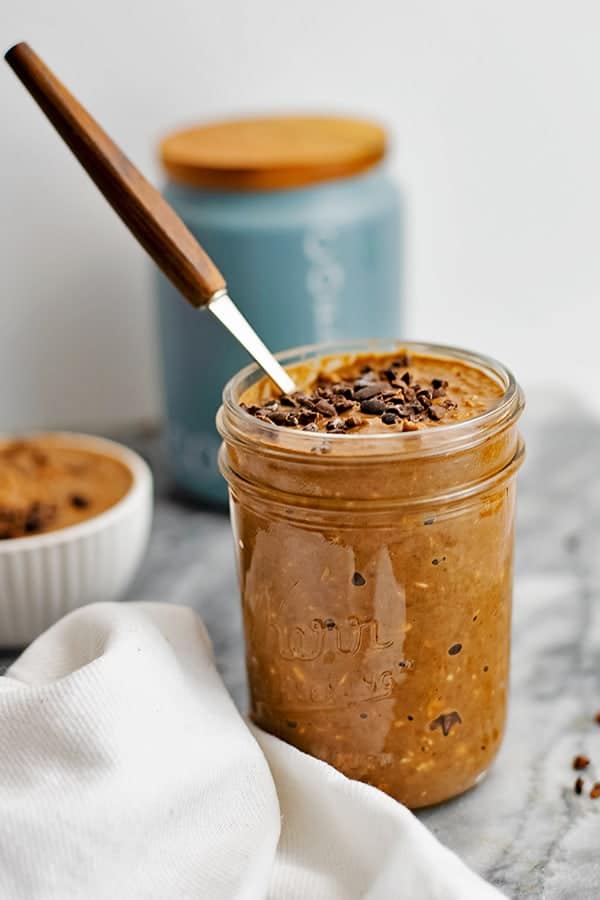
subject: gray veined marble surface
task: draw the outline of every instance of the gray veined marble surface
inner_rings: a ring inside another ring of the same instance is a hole
[[[520,475],[513,638],[511,704],[506,738],[497,762],[480,786],[457,800],[419,813],[429,828],[472,867],[511,897],[551,900],[600,900],[600,801],[586,796],[596,776],[600,781],[600,726],[592,721],[600,706],[600,422],[562,400],[533,396],[523,423],[529,454]],[[227,516],[188,505],[171,494],[158,440],[140,437],[128,441],[149,459],[155,471],[158,500],[149,554],[131,590],[129,598],[190,604],[202,615],[214,642],[219,668],[238,705],[245,706],[245,684],[241,626],[231,538]],[[574,795],[571,762],[576,753],[584,753],[599,764],[585,773],[586,795]]]

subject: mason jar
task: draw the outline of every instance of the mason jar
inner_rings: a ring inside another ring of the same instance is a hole
[[[238,405],[241,395],[262,376],[253,365],[243,370],[225,387],[217,424],[223,440],[219,464],[228,484],[242,603],[252,718],[259,726],[338,768],[348,776],[374,785],[413,808],[436,803],[465,791],[483,776],[498,751],[504,730],[508,686],[516,475],[525,451],[517,426],[524,398],[510,371],[494,360],[454,348],[408,343],[401,346],[410,353],[449,358],[479,369],[501,386],[501,399],[491,408],[467,420],[418,431],[339,435],[282,428],[255,418]],[[396,352],[397,343],[364,341],[292,350],[279,356],[285,366],[356,354]]]
[[[296,344],[360,337],[368,333],[383,337],[401,333],[401,247],[399,194],[386,168],[386,135],[382,128],[370,122],[315,117],[244,120],[203,126],[171,134],[161,143],[161,158],[168,177],[163,194],[222,270],[234,301],[272,351],[287,347],[293,334]],[[219,441],[214,422],[224,383],[250,359],[214,318],[196,311],[183,302],[169,281],[158,273],[158,315],[167,416],[166,429],[170,465],[177,482],[200,499],[226,504],[226,488],[216,466]]]

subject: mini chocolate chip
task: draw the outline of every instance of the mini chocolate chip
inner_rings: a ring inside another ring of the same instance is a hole
[[[370,415],[381,415],[385,410],[385,404],[383,400],[373,398],[371,399],[366,399],[361,402],[360,409],[362,413]]]
[[[387,411],[394,412],[397,416],[405,418],[409,416],[411,412],[410,407],[404,404],[401,398],[392,398],[387,401]]]
[[[280,396],[279,401],[281,405],[295,408],[296,404],[293,398],[288,395],[284,394]]]
[[[335,623],[333,619],[329,619],[325,620],[325,625],[327,629],[331,631],[335,628]]]
[[[298,414],[298,420],[301,425],[305,425],[314,422],[318,414],[313,410],[302,409]]]
[[[355,399],[360,400],[358,401],[368,400],[383,392],[383,390],[388,388],[388,385],[381,382],[377,382],[363,387],[355,392]]]
[[[335,407],[328,400],[324,399],[320,399],[316,404],[316,408],[319,413],[326,417],[330,418],[335,416],[336,412]]]
[[[362,424],[362,420],[355,416],[348,416],[344,421],[344,426],[346,430],[352,429]]]
[[[273,410],[266,410],[266,413],[270,421],[274,424],[280,426],[286,426],[289,413],[278,409]]]
[[[396,424],[399,420],[399,417],[395,414],[389,411],[387,411],[381,416],[381,420],[383,424],[390,425]]]
[[[456,643],[450,647],[448,651],[449,655],[453,656],[456,655],[461,652],[462,648],[462,644],[460,643]]]
[[[486,664],[483,668],[483,672],[488,672],[489,668],[488,664],[487,666]]]
[[[424,520],[423,524],[426,526],[432,525],[434,523],[434,519],[432,518],[431,518]]]
[[[402,375],[400,379],[404,384],[409,385],[411,381],[411,377],[410,372],[407,371]]]
[[[428,414],[431,419],[435,421],[439,421],[446,415],[447,411],[445,407],[438,404],[434,404],[428,407]]]
[[[354,586],[363,586],[367,583],[361,572],[355,571],[352,577],[352,582]]]
[[[430,723],[430,730],[434,730],[437,728],[441,728],[444,736],[448,736],[452,728],[455,724],[461,724],[462,720],[458,712],[455,710],[452,712],[440,715]]]
[[[348,396],[347,391],[351,391],[350,385],[344,381],[340,381],[342,382],[337,382],[332,385],[332,390],[335,395],[343,395]]]
[[[600,782],[596,782],[590,791],[590,798],[593,799],[597,799],[600,795]]]
[[[584,783],[584,782],[583,778],[579,776],[576,780],[574,786],[574,790],[575,794],[580,795],[581,795],[583,789]]]
[[[71,505],[76,508],[82,509],[87,508],[90,504],[89,499],[83,496],[78,494],[73,494],[70,499]]]
[[[310,408],[314,407],[314,402],[312,398],[306,394],[302,392],[296,392],[293,396],[297,403],[302,406],[306,406]]]
[[[334,394],[331,386],[329,383],[325,384],[321,383],[316,389],[316,392],[318,396],[329,401],[333,398]]]
[[[369,365],[364,365],[360,370],[360,374],[365,374],[369,373],[373,371],[371,366]]]
[[[577,770],[581,770],[585,769],[589,766],[590,762],[589,758],[583,755],[578,755],[574,757],[572,764],[573,769]]]
[[[42,526],[42,522],[40,516],[35,514],[31,514],[26,520],[24,524],[24,531],[29,534],[36,532],[40,530]]]
[[[444,388],[448,386],[448,382],[439,378],[433,378],[431,382],[432,388],[437,389]]]
[[[360,714],[360,718],[365,719],[368,717],[368,714],[364,712],[363,712],[361,713]]]
[[[437,566],[439,565],[440,561],[439,559],[435,558],[432,561],[432,565]]]
[[[411,715],[408,715],[407,718],[409,721],[413,721],[414,719],[415,718]]]
[[[353,408],[354,404],[352,400],[342,396],[339,396],[334,401],[334,405],[335,409],[338,413],[346,411]]]
[[[340,417],[336,417],[327,422],[326,426],[326,430],[330,432],[339,432],[344,430],[344,422]]]

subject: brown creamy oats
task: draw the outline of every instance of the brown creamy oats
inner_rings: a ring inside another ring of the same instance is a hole
[[[409,355],[403,352],[384,355],[362,354],[341,363],[339,358],[323,358],[316,374],[313,367],[302,363],[291,368],[290,373],[300,389],[293,395],[279,395],[268,378],[263,378],[244,393],[239,402],[253,415],[281,426],[340,433],[386,433],[392,430],[418,430],[470,419],[492,407],[504,394],[501,385],[478,369],[454,359],[434,358],[420,354]],[[349,420],[352,427],[344,427]]]
[[[441,354],[420,346],[398,370],[423,390],[439,390],[431,385],[446,382],[443,395],[426,399],[449,401],[442,421],[413,409],[416,429],[380,420],[386,411],[370,414],[355,408],[335,412],[340,417],[358,414],[362,423],[347,430],[326,431],[331,414],[315,419],[318,430],[306,432],[301,424],[275,426],[266,416],[249,414],[238,405],[261,409],[277,396],[257,375],[237,376],[226,389],[218,423],[224,440],[220,463],[230,487],[246,639],[252,717],[263,728],[332,764],[349,776],[374,784],[414,808],[437,802],[466,790],[485,772],[498,750],[504,727],[508,675],[515,480],[523,449],[515,424],[522,407],[522,396],[506,370],[457,351]],[[320,357],[287,365],[305,396],[317,386],[355,380],[368,365],[377,378],[398,359],[401,352]],[[390,372],[389,384],[399,383],[395,373]]]
[[[132,483],[132,474],[124,464],[112,457],[60,441],[60,436],[48,436],[0,442],[0,539],[18,538],[60,529],[79,523],[110,508],[126,494]]]

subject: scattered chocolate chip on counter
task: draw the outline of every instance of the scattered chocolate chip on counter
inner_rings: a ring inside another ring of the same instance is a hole
[[[596,782],[592,787],[589,795],[591,799],[597,799],[600,795],[600,782]]]
[[[574,794],[581,795],[583,790],[584,784],[584,779],[581,777],[577,777],[574,784]]]
[[[585,769],[589,766],[590,762],[589,758],[583,755],[576,755],[573,760],[572,766],[574,770],[581,770]]]

